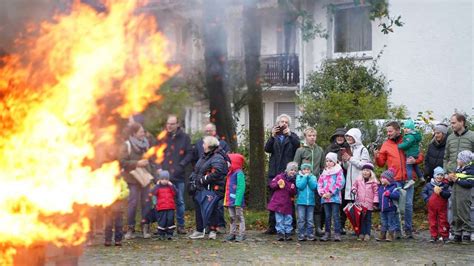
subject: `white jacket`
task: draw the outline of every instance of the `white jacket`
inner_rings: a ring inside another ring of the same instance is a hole
[[[352,128],[345,134],[352,137],[355,139],[355,143],[350,145],[351,147],[352,156],[348,162],[344,162],[344,167],[347,171],[345,186],[345,192],[344,199],[349,200],[354,200],[354,195],[352,195],[351,190],[353,184],[361,173],[362,168],[364,164],[371,161],[369,153],[367,148],[362,144],[361,137],[361,131],[356,128]]]

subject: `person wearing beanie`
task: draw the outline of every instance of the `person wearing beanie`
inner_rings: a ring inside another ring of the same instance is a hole
[[[170,173],[165,170],[161,170],[158,175],[157,185],[152,189],[151,193],[151,200],[153,207],[152,213],[155,215],[154,219],[158,224],[158,234],[160,239],[162,240],[166,239],[171,240],[173,236],[173,233],[176,227],[175,224],[175,208],[176,210],[175,197],[177,192],[175,186],[171,183],[170,178]]]
[[[296,202],[297,206],[298,220],[298,241],[306,241],[304,240],[315,241],[314,230],[314,220],[315,192],[317,189],[317,179],[313,174],[311,164],[307,163],[303,163],[300,168],[301,169],[296,178],[297,198]]]
[[[449,225],[447,216],[448,206],[448,199],[451,195],[447,181],[445,178],[445,170],[441,167],[435,167],[433,178],[424,187],[422,191],[422,197],[428,209],[428,220],[430,227],[430,231],[431,237],[430,242],[435,243],[440,237],[444,243],[449,241]]]
[[[429,144],[426,153],[424,163],[424,173],[425,179],[429,182],[432,176],[434,176],[433,170],[437,167],[443,167],[443,160],[444,156],[448,129],[447,125],[443,124],[437,124],[433,130],[434,134],[432,139]]]
[[[404,189],[407,189],[415,183],[413,179],[413,173],[414,171],[419,179],[423,182],[424,178],[423,174],[419,168],[417,164],[411,163],[410,160],[417,159],[420,152],[419,147],[422,140],[422,136],[420,132],[415,129],[415,125],[413,120],[409,119],[404,122],[404,132],[403,139],[402,143],[398,144],[399,149],[404,150],[407,160],[406,164],[407,178],[407,184],[405,184]]]
[[[245,160],[243,155],[236,153],[232,153],[227,155],[229,156],[231,163],[226,181],[226,186],[224,200],[224,206],[228,208],[230,220],[230,232],[226,239],[228,241],[233,241],[240,242],[245,240],[245,219],[243,209],[245,205],[244,198],[246,185],[245,180],[245,176],[243,170],[242,171]],[[237,233],[237,226],[239,230]]]
[[[404,187],[407,183],[407,159],[404,153],[399,150],[398,146],[403,140],[399,123],[395,121],[392,121],[386,124],[387,139],[381,146],[380,150],[374,149],[374,158],[377,166],[382,167],[393,168],[395,173],[394,178],[399,188],[400,187]],[[406,238],[412,239],[413,235],[412,231],[413,227],[413,208],[414,186],[410,186],[406,189],[405,206],[400,207],[404,209],[404,229]],[[419,164],[423,162],[424,157],[421,151],[417,159],[411,158],[408,162],[415,164]],[[396,237],[397,239],[401,238],[401,221],[397,220],[397,226]]]
[[[453,187],[452,192],[452,203],[454,234],[454,242],[459,243],[470,238],[470,234],[474,231],[470,214],[472,201],[471,190],[474,186],[474,153],[469,150],[465,150],[458,153],[457,160],[458,167],[455,174],[450,173],[448,177]],[[463,239],[463,233],[466,234],[465,239]]]
[[[378,185],[379,183],[374,172],[373,173],[374,165],[368,162],[363,164],[361,174],[357,178],[351,187],[351,191],[354,196],[356,203],[363,207],[367,210],[365,216],[362,218],[360,227],[361,227],[360,235],[358,235],[358,240],[363,241],[369,241],[371,233],[371,218],[373,209],[378,206],[379,201],[378,194]]]
[[[328,241],[331,235],[331,220],[334,220],[334,229],[335,233],[334,237],[334,241],[341,241],[341,230],[340,217],[339,213],[342,200],[341,191],[343,189],[345,182],[343,171],[341,166],[337,162],[337,153],[329,152],[326,156],[326,167],[319,178],[317,187],[318,193],[321,197],[321,201],[325,211],[325,233],[321,240],[322,241]]]
[[[380,235],[375,239],[378,241],[386,241],[390,242],[394,240],[395,236],[394,237],[395,232],[398,228],[398,221],[397,208],[394,201],[398,200],[400,196],[400,192],[397,188],[397,184],[394,180],[395,173],[394,169],[390,168],[381,174],[381,184],[378,189],[378,195],[380,207],[381,214],[380,216],[382,225]]]
[[[289,162],[286,167],[286,171],[272,179],[269,186],[273,191],[270,202],[267,207],[268,210],[275,212],[276,223],[275,227],[278,234],[277,241],[290,241],[293,228],[292,224],[293,220],[293,202],[292,198],[296,193],[296,188],[293,181],[298,170],[298,164],[294,162]]]

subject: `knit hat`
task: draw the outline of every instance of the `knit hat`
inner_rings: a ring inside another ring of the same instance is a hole
[[[345,136],[345,135],[347,132],[345,128],[337,128],[334,134],[330,137],[330,141],[333,142],[334,142],[336,137],[339,136]]]
[[[435,168],[433,172],[433,177],[435,177],[439,175],[444,175],[445,173],[444,169],[441,167],[439,166]]]
[[[394,182],[395,170],[394,168],[390,168],[388,169],[381,174],[381,179],[383,178],[387,179],[390,183]]]
[[[440,132],[444,134],[445,135],[447,134],[448,130],[448,126],[444,124],[440,123],[442,124],[438,124],[434,127],[433,131],[436,132]]]
[[[337,154],[332,152],[329,152],[326,156],[326,160],[329,160],[335,163],[337,163]]]
[[[286,171],[287,172],[288,172],[292,170],[293,170],[297,171],[298,169],[298,164],[295,162],[290,162],[287,164]]]
[[[310,168],[308,169],[312,170],[312,165],[308,163],[303,163],[300,168],[301,170],[306,169]]]
[[[457,160],[463,162],[465,164],[466,164],[474,160],[474,154],[469,150],[464,150],[459,153],[457,157]]]
[[[374,165],[372,163],[368,162],[366,163],[362,166],[362,170],[367,169],[372,170],[373,172],[374,168]]]
[[[166,170],[162,170],[159,172],[158,179],[159,180],[168,180],[170,179],[170,175],[168,171]]]
[[[403,127],[408,129],[413,130],[415,129],[415,124],[413,120],[411,119],[407,119],[409,120],[405,120],[403,124]]]

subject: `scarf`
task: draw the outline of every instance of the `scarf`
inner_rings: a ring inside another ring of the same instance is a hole
[[[138,139],[138,138],[131,136],[130,135],[129,140],[130,142],[132,147],[135,147],[136,150],[137,148],[140,153],[144,153],[149,149],[149,145],[148,141],[146,137],[141,140]]]

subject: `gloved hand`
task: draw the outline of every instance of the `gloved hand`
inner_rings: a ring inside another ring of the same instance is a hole
[[[442,190],[442,188],[438,186],[435,186],[434,189],[434,193],[438,194],[439,195]]]
[[[281,190],[282,189],[285,187],[285,183],[283,179],[281,179],[277,182]]]
[[[385,191],[383,195],[386,197],[389,197],[391,193],[389,192],[391,191],[386,190],[388,191]]]

